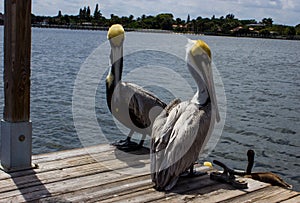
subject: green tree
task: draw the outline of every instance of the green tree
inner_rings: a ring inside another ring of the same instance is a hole
[[[187,22],[188,24],[190,21],[190,15],[188,13]]]
[[[272,26],[273,22],[273,19],[271,18],[263,18],[261,22],[266,25],[268,26]]]
[[[172,30],[173,20],[173,15],[171,14],[160,14],[156,16],[156,22],[157,22],[159,26],[158,29],[168,30]]]
[[[57,16],[58,17],[60,17],[58,18],[62,17],[62,13],[60,9]]]
[[[267,29],[263,29],[259,31],[259,34],[265,37],[271,36],[270,35],[270,31]]]
[[[299,23],[296,27],[295,25],[296,33],[298,35],[300,35],[300,25]]]
[[[179,25],[183,25],[185,22],[180,18],[176,18],[176,24]]]
[[[109,26],[114,25],[112,24],[122,23],[120,18],[117,16],[113,14],[111,14],[111,17],[109,21]]]
[[[148,29],[159,29],[159,25],[156,21],[156,18],[153,16],[147,16],[143,15],[141,21],[141,28]]]
[[[133,22],[132,21],[134,20],[134,16],[132,15],[129,16],[129,21]]]
[[[235,17],[234,14],[229,14],[227,15],[226,15],[225,19],[222,19],[220,18],[218,26],[220,26],[216,29],[223,31],[221,32],[225,34],[230,34],[232,29],[233,29],[243,24],[239,21],[240,20],[233,18]]]
[[[86,19],[89,20],[90,20],[91,16],[91,11],[89,5],[87,8],[86,15]]]
[[[228,19],[233,20],[235,16],[233,15],[235,14],[230,14],[226,15],[225,19]]]
[[[86,19],[87,13],[87,9],[88,8],[84,7],[83,12],[83,19]]]
[[[80,15],[78,15],[80,19],[83,19],[84,17],[83,11],[80,7],[79,14]]]
[[[254,19],[251,19],[247,20],[240,20],[241,24],[244,25],[253,24],[257,24],[257,21]]]
[[[285,35],[289,36],[293,36],[296,35],[296,31],[295,27],[292,27],[290,26],[286,28],[285,31]]]
[[[94,16],[93,14],[94,19],[99,20],[100,19],[102,15],[99,9],[99,7],[97,3],[94,11]]]
[[[79,13],[79,17],[81,21],[82,21],[86,20],[87,16],[87,8],[86,7],[82,8],[84,9],[80,8]]]
[[[70,19],[69,15],[65,15],[60,18],[61,22],[61,24],[70,24]]]

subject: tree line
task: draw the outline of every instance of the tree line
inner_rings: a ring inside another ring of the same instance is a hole
[[[73,15],[63,14],[60,10],[57,16],[38,16],[32,15],[32,23],[34,24],[65,25],[90,25],[95,26],[108,27],[116,23],[122,24],[125,28],[140,29],[153,29],[170,30],[176,32],[184,32],[200,34],[245,35],[262,35],[267,36],[272,35],[289,36],[300,35],[300,23],[296,27],[276,24],[275,25],[272,18],[264,18],[258,22],[254,19],[242,20],[235,18],[234,14],[228,14],[219,18],[214,15],[210,18],[204,18],[200,16],[195,19],[191,19],[189,14],[186,19],[176,18],[170,13],[159,14],[154,16],[150,15],[145,15],[135,18],[133,15],[120,17],[112,13],[109,18],[105,18],[102,14],[99,6],[97,3],[93,12],[92,12],[89,6],[85,6],[79,9],[78,15]]]

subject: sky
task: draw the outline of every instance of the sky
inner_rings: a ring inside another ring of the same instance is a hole
[[[182,1],[166,0],[98,0],[32,0],[32,14],[39,15],[53,16],[57,15],[59,10],[61,10],[62,14],[75,15],[79,14],[79,9],[89,5],[91,9],[91,13],[93,13],[96,4],[98,3],[102,14],[107,18],[110,18],[110,13],[119,16],[127,16],[132,15],[136,18],[144,15],[156,15],[160,13],[172,13],[175,18],[181,18],[182,20],[186,20],[189,13],[192,20],[199,16],[211,18],[214,14],[217,18],[233,13],[237,19],[253,19],[260,21],[264,18],[272,18],[275,24],[281,24],[294,26],[300,24],[300,0],[182,0]],[[0,12],[4,13],[4,0],[2,0],[0,4]]]

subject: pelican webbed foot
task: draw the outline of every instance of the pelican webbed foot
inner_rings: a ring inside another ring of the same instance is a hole
[[[139,150],[143,148],[144,141],[146,137],[146,133],[145,135],[144,133],[141,140],[138,145],[136,142],[131,141],[131,138],[134,132],[132,129],[126,139],[122,140],[116,141],[110,144],[116,147],[118,149],[126,152]]]
[[[128,139],[124,139],[126,140],[120,140],[113,143],[111,145],[115,146],[117,149],[128,152],[131,151],[133,151],[138,150],[142,148],[142,145],[139,144]]]
[[[123,144],[128,141],[127,140],[127,139],[123,139],[125,140],[120,140],[112,142],[111,145],[116,146],[118,146]]]
[[[189,169],[181,174],[180,177],[188,177],[186,178],[195,177],[202,176],[207,174],[206,172],[196,171],[198,170],[194,169],[194,163]],[[196,162],[195,164],[197,164]]]

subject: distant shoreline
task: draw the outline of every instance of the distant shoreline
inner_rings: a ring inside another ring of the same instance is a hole
[[[39,28],[50,28],[63,29],[80,30],[95,30],[104,31],[108,31],[109,27],[98,26],[90,25],[48,25],[32,24],[32,27]],[[124,27],[125,31],[131,32],[130,31],[140,32],[165,33],[175,33],[172,31],[168,30],[150,29],[139,29],[129,28],[125,28]]]
[[[295,35],[293,39],[284,36],[268,37],[258,36],[250,34],[241,35],[237,36],[237,35],[224,34],[220,33],[221,34],[209,33],[203,33],[183,32],[176,32],[169,30],[152,29],[124,28],[126,32],[131,32],[131,31],[135,32],[156,33],[176,34],[197,35],[216,36],[235,37],[244,38],[242,37],[251,38],[260,38],[267,39],[288,40],[300,40],[300,36],[299,35]],[[62,29],[83,30],[91,30],[108,31],[109,27],[96,26],[92,25],[50,25],[32,24],[32,27],[41,28],[51,28]]]
[[[252,34],[238,35],[223,34],[221,33],[217,34],[213,33],[203,33],[183,32],[176,32],[168,30],[150,29],[141,29],[127,28],[123,28],[128,32],[135,32],[156,33],[177,34],[191,35],[195,35],[216,36],[232,37],[243,38],[257,38],[266,39],[287,40],[300,40],[300,36],[296,35],[292,38],[291,38],[284,36],[269,37],[250,35]],[[92,25],[53,25],[45,24],[47,25],[37,24],[32,24],[33,29],[34,28],[41,28],[56,29],[60,29],[81,30],[87,30],[104,31],[108,31],[109,27],[96,26]],[[2,25],[0,25],[0,26],[4,26]]]

